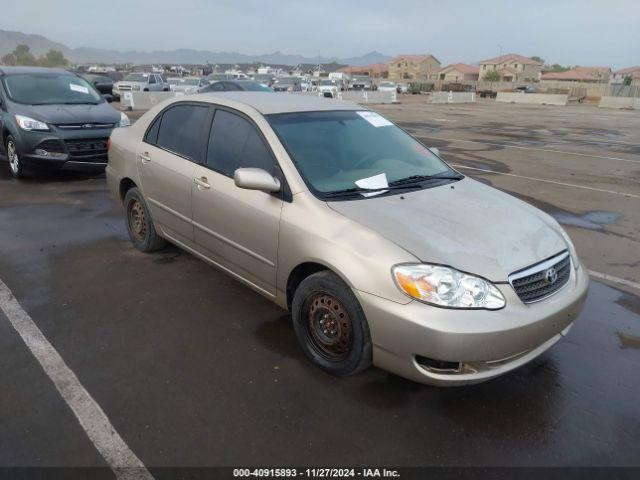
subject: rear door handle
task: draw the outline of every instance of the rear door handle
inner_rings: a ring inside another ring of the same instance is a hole
[[[210,185],[206,177],[203,176],[199,178],[194,178],[194,182],[200,190],[206,189],[210,189]]]
[[[151,162],[151,159],[148,152],[142,152],[144,153],[139,153],[139,158],[141,159],[142,163],[147,163]]]

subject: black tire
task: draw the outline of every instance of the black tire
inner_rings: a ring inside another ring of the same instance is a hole
[[[7,135],[5,142],[5,150],[9,164],[9,168],[11,173],[14,178],[19,179],[25,177],[24,167],[21,161],[17,152],[17,146],[14,137],[11,135]]]
[[[315,364],[332,374],[340,376],[355,375],[372,365],[372,342],[367,322],[363,311],[357,299],[351,290],[337,275],[329,271],[322,271],[309,276],[303,280],[295,291],[292,306],[292,314],[294,330],[304,352]],[[326,321],[323,327],[319,324]]]
[[[166,240],[157,234],[147,205],[140,192],[137,188],[132,188],[125,193],[124,204],[127,228],[131,241],[136,248],[143,252],[151,252],[159,250],[166,246]]]

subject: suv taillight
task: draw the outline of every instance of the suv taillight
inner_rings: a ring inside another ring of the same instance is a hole
[[[110,150],[112,142],[111,143],[111,138],[108,138],[107,143],[107,150]]]

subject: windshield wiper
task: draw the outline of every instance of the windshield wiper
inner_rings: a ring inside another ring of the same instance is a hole
[[[401,179],[394,181],[389,183],[390,186],[396,186],[408,184],[412,184],[420,181],[427,180],[437,179],[452,180],[459,180],[464,177],[461,175],[451,174],[453,175],[414,175]]]
[[[326,198],[330,198],[353,195],[363,193],[367,193],[384,192],[389,190],[408,189],[418,189],[423,188],[417,184],[411,184],[409,185],[392,185],[385,187],[371,189],[356,187],[333,191],[321,194]]]

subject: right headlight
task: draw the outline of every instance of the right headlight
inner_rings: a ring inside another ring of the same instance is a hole
[[[393,267],[392,272],[396,285],[407,295],[419,301],[436,306],[450,308],[495,310],[503,308],[506,304],[506,300],[498,288],[488,280],[444,266],[425,264],[401,264]]]

